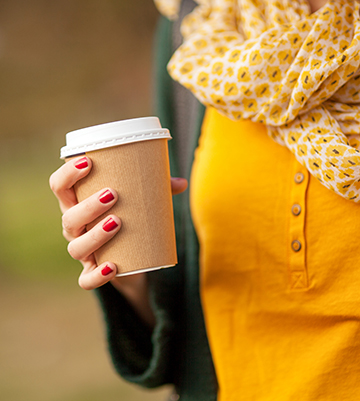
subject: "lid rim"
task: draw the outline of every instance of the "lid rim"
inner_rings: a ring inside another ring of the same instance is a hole
[[[61,159],[83,153],[102,149],[127,144],[143,141],[158,139],[172,139],[172,138],[168,129],[158,129],[156,130],[150,130],[133,133],[130,132],[129,135],[124,136],[116,138],[104,138],[100,141],[93,141],[89,143],[73,146],[69,146],[67,145],[61,148],[60,155]]]

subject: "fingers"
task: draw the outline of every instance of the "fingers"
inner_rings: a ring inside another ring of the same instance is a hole
[[[94,220],[112,207],[116,203],[118,196],[116,192],[108,187],[99,191],[83,201],[68,209],[62,216],[63,230],[63,234],[66,239],[70,241],[82,234],[85,230],[85,226]]]
[[[116,276],[117,270],[116,265],[110,262],[103,263],[97,267],[95,261],[91,261],[83,263],[84,268],[79,278],[78,282],[80,287],[86,290],[91,290],[99,287],[105,284]]]
[[[81,261],[86,259],[94,252],[113,237],[120,229],[121,225],[121,221],[118,217],[114,215],[110,215],[105,218],[96,225],[89,231],[78,237],[72,240],[68,245],[68,252],[73,258]]]
[[[177,178],[171,178],[171,182],[172,194],[175,195],[179,194],[183,192],[187,189],[188,183],[186,179],[184,178],[179,178],[175,177]]]
[[[51,176],[49,180],[50,187],[59,201],[61,209],[63,213],[78,202],[77,201],[73,187],[76,182],[87,175],[90,171],[92,166],[91,161],[88,157],[80,157],[69,161],[63,165],[56,171]]]
[[[111,215],[105,218],[89,231],[85,230],[86,225],[93,221],[112,207],[118,199],[117,193],[109,188],[104,188],[78,204],[73,186],[75,183],[89,174],[92,166],[91,160],[87,157],[80,157],[69,161],[52,174],[49,181],[52,190],[59,201],[60,207],[63,213],[63,226],[65,238],[69,241],[68,252],[73,258],[82,262],[84,268],[79,278],[79,285],[87,291],[98,287],[113,279],[116,275],[117,271],[116,265],[110,262],[97,266],[93,253],[112,238],[120,230],[121,222],[117,216]],[[171,178],[171,185],[173,196],[186,190],[188,184],[186,179],[180,178]]]

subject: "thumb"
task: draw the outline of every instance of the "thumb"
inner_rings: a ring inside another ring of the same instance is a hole
[[[183,192],[187,189],[188,185],[187,179],[175,177],[171,178],[171,182],[172,194],[175,195],[179,194]]]

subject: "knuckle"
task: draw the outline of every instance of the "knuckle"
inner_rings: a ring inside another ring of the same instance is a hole
[[[59,192],[59,188],[58,181],[56,178],[56,173],[54,173],[50,176],[49,180],[49,184],[50,188],[54,194],[57,194]]]
[[[70,236],[68,232],[64,229],[63,228],[62,234],[65,239],[70,242],[73,238],[74,240],[74,238]]]
[[[73,231],[73,227],[72,220],[68,218],[68,215],[66,211],[62,216],[62,226],[64,231],[68,233],[71,233],[69,232]]]
[[[82,255],[80,253],[76,248],[73,243],[73,241],[69,243],[67,247],[67,250],[71,257],[76,260],[80,260]]]

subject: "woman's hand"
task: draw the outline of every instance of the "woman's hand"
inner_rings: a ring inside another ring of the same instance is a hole
[[[104,188],[78,204],[73,185],[91,172],[92,163],[90,157],[81,157],[68,161],[50,176],[50,186],[58,200],[62,213],[63,235],[69,241],[68,251],[73,258],[79,260],[84,266],[79,278],[79,284],[83,289],[90,290],[103,285],[111,280],[113,285],[131,302],[140,315],[151,324],[153,319],[149,317],[149,309],[147,295],[147,287],[146,274],[137,274],[123,277],[115,278],[117,269],[115,264],[109,261],[97,266],[94,256],[94,252],[113,237],[121,228],[121,221],[119,217],[111,214],[107,216],[89,231],[86,230],[86,226],[113,206],[118,198],[118,194],[112,188]],[[173,194],[179,194],[187,188],[187,180],[180,178],[172,178],[171,182]]]
[[[83,178],[90,172],[92,166],[90,158],[85,157],[71,160],[59,168],[50,178],[50,186],[59,202],[62,213],[63,235],[69,241],[68,250],[71,256],[81,262],[83,266],[83,270],[79,278],[79,285],[83,288],[89,290],[95,288],[104,284],[115,276],[116,272],[116,266],[111,263],[107,263],[97,266],[94,257],[93,252],[110,239],[118,232],[121,226],[121,220],[116,216],[108,216],[91,230],[86,233],[86,225],[105,212],[117,201],[117,196],[116,192],[108,188],[98,192],[82,202],[78,204],[73,186],[79,180]],[[102,226],[110,218],[112,218],[114,228],[110,231],[105,231]]]
[[[115,265],[110,261],[97,266],[93,253],[116,234],[121,229],[121,221],[119,216],[111,215],[107,216],[89,231],[86,231],[86,225],[90,223],[111,208],[117,202],[118,194],[112,188],[105,188],[80,203],[77,202],[75,192],[73,187],[76,182],[88,175],[91,170],[92,165],[90,157],[81,157],[67,162],[50,176],[50,186],[58,200],[62,213],[63,235],[69,242],[68,251],[73,258],[80,261],[84,267],[79,279],[79,285],[86,290],[93,289],[102,285],[115,277],[117,269]],[[187,180],[180,178],[173,178],[171,182],[173,194],[182,193],[187,187]]]

